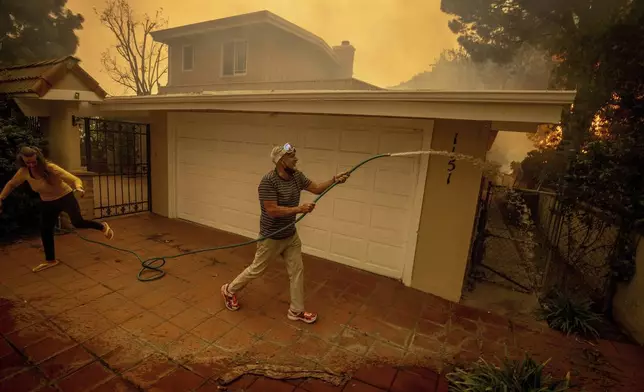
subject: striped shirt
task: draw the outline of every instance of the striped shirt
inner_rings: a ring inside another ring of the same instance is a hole
[[[297,171],[287,180],[281,178],[275,169],[265,175],[260,182],[258,189],[261,210],[260,225],[260,235],[266,237],[272,233],[287,226],[295,221],[296,215],[273,218],[269,216],[266,211],[263,204],[264,201],[277,201],[278,206],[287,207],[297,207],[300,203],[300,197],[301,191],[307,188],[312,182],[302,172]],[[296,232],[295,224],[287,229],[270,238],[275,239],[284,239],[293,236]]]

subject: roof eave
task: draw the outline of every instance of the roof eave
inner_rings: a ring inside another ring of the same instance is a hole
[[[0,97],[7,98],[40,98],[40,96],[36,93],[32,91],[24,92],[26,91],[23,91],[19,92],[0,92]]]
[[[511,103],[526,104],[542,103],[553,104],[572,104],[577,91],[557,91],[501,90],[497,91],[485,90],[464,91],[416,90],[304,90],[263,91],[244,90],[240,91],[222,91],[212,92],[142,96],[107,97],[108,101],[117,102],[122,100],[127,101],[168,101],[179,100],[202,101],[231,101],[240,102],[308,100],[345,101],[395,101],[428,102]]]
[[[559,123],[562,110],[571,105],[576,92],[466,92],[376,91],[362,90],[360,91],[295,91],[273,92],[231,92],[196,94],[185,94],[139,97],[117,97],[107,98],[100,106],[106,110],[115,111],[159,110],[170,111],[225,111],[347,115],[435,119],[439,118],[468,120],[531,123]]]

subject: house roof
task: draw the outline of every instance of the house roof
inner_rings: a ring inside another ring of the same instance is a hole
[[[575,91],[430,91],[367,90],[263,91],[251,91],[247,90],[173,94],[149,96],[111,97],[100,103],[100,110],[107,112],[140,111],[215,111],[320,114],[436,119],[453,119],[495,122],[499,127],[508,126],[514,128],[522,124],[559,123],[562,111],[569,109],[576,95]]]
[[[299,90],[382,90],[382,88],[355,78],[342,78],[338,79],[293,80],[289,81],[279,81],[239,82],[233,81],[226,83],[217,83],[175,86],[162,86],[159,90],[159,95],[175,94],[180,93],[197,93],[205,91],[214,91],[231,90],[235,91],[258,90],[266,90],[264,91],[276,90],[288,91]]]
[[[81,68],[79,64],[80,60],[72,56],[68,56],[62,58],[54,59],[33,63],[0,68],[0,95],[25,96],[33,96],[42,97],[46,94],[70,72],[79,79],[92,91],[102,98],[107,97],[107,92],[100,87],[99,83]]]
[[[339,62],[332,48],[321,38],[306,30],[267,10],[254,12],[238,15],[207,21],[160,30],[151,32],[153,39],[162,43],[168,43],[168,41],[175,38],[201,34],[254,24],[266,23],[281,29],[289,33],[297,36],[317,46],[330,56],[334,61]]]

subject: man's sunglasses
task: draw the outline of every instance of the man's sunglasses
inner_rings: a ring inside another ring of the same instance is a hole
[[[285,143],[287,144],[284,144],[283,149],[287,154],[294,154],[296,151],[294,147],[289,143]]]

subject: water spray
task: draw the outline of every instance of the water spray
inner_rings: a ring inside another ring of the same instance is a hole
[[[131,254],[138,259],[142,267],[137,276],[138,280],[144,282],[157,280],[166,275],[162,268],[165,264],[167,260],[200,253],[236,248],[254,244],[265,240],[293,226],[303,219],[309,213],[303,213],[291,224],[268,235],[251,240],[239,243],[206,248],[173,255],[156,257],[144,259],[132,250],[116,247],[100,241],[92,240],[70,230],[60,230],[64,233],[74,233],[87,242],[93,243],[107,247],[111,249]],[[449,157],[451,159],[462,161],[467,161],[482,169],[485,172],[489,172],[498,173],[498,164],[491,162],[486,162],[480,159],[467,155],[443,151],[429,150],[419,151],[388,153],[373,156],[364,160],[350,169],[346,174],[350,174],[367,163],[377,159],[391,157],[408,157],[424,155]],[[316,203],[339,183],[334,183],[314,199],[313,203]]]

